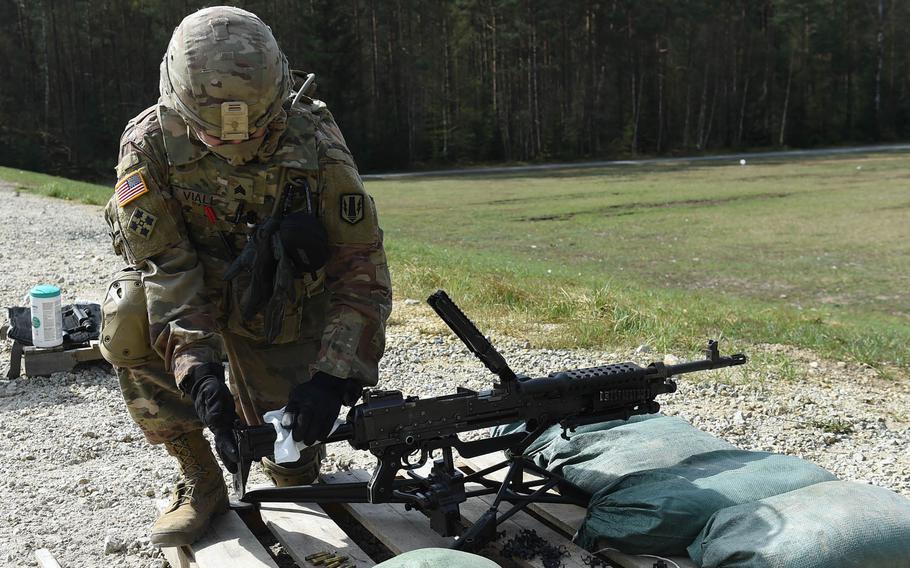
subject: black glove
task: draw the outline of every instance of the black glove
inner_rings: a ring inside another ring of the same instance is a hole
[[[224,382],[224,369],[222,363],[208,363],[195,367],[192,371],[180,384],[180,389],[191,395],[198,417],[214,433],[216,450],[226,469],[232,473],[236,473],[239,460],[239,454],[232,429],[238,418],[234,405],[234,399]]]
[[[352,380],[338,378],[318,371],[309,382],[298,385],[291,392],[280,424],[285,428],[292,430],[293,439],[311,445],[328,437],[343,403],[349,405],[354,404],[362,391],[362,386]]]
[[[249,276],[249,282],[247,288],[243,291],[240,302],[241,313],[244,320],[249,320],[262,310],[273,293],[273,285],[276,263],[272,236],[278,231],[280,221],[270,218],[258,225],[238,257],[224,273],[223,280],[234,280],[243,272],[247,272]]]
[[[305,273],[315,271],[323,267],[328,259],[329,254],[327,233],[321,221],[312,214],[301,211],[289,214],[282,219],[279,231],[282,242],[288,255],[293,263],[296,277],[300,277]]]

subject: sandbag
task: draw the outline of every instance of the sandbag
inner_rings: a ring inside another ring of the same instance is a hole
[[[617,420],[596,424],[581,426],[566,440],[561,437],[562,429],[556,425],[543,433],[525,452],[539,466],[563,476],[589,494],[595,494],[607,485],[628,474],[677,464],[692,456],[714,451],[737,449],[733,445],[695,428],[681,418],[655,414],[633,416],[629,421]],[[518,431],[524,425],[511,425],[495,429],[491,434],[496,435]]]
[[[425,548],[407,552],[376,565],[376,568],[499,568],[499,564],[485,558],[476,555],[461,551],[437,548]]]
[[[792,456],[732,449],[711,451],[695,454],[674,465],[642,470],[625,476],[603,487],[591,498],[587,517],[576,538],[579,544],[587,548],[610,546],[631,554],[677,555],[686,553],[686,549],[715,512],[728,507],[751,502],[811,485],[836,479],[832,474],[813,464]]]
[[[848,481],[833,481],[818,484],[754,502],[723,509],[715,513],[688,549],[691,559],[704,568],[910,568],[910,500],[886,489]]]

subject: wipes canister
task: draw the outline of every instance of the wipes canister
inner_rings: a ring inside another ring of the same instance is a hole
[[[37,285],[30,292],[32,324],[32,338],[34,347],[55,347],[61,345],[63,340],[61,292],[57,286],[49,285]]]

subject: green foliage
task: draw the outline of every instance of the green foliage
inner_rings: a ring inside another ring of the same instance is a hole
[[[33,172],[3,167],[0,167],[0,180],[14,183],[18,190],[95,205],[103,205],[108,201],[113,191],[112,187],[71,180]]]
[[[810,424],[814,427],[820,429],[825,432],[835,434],[849,434],[854,432],[853,426],[850,422],[837,418],[831,418],[829,419],[818,419],[812,420]]]
[[[737,2],[715,0],[608,2],[555,2],[540,0],[373,1],[351,0],[246,0],[233,3],[254,11],[270,24],[294,68],[317,73],[318,94],[332,108],[363,171],[389,171],[433,164],[564,159],[783,145],[798,146],[901,139],[910,137],[910,100],[905,83],[910,64],[910,3],[883,0],[881,19],[875,2],[812,0]],[[173,27],[188,13],[209,3],[199,0],[24,2],[0,2],[0,85],[0,164],[88,178],[111,176],[118,138],[126,121],[157,100],[159,63]]]

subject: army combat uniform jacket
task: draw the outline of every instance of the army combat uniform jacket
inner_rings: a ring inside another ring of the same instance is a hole
[[[197,364],[221,361],[225,349],[231,362],[232,385],[246,422],[259,422],[258,415],[283,404],[290,389],[317,371],[375,386],[378,378],[378,362],[384,350],[384,327],[391,308],[391,286],[374,203],[365,192],[351,154],[330,112],[322,102],[304,98],[292,108],[287,102],[282,117],[270,124],[257,160],[238,166],[230,165],[189,135],[186,124],[174,111],[159,103],[130,121],[121,139],[116,192],[104,210],[116,251],[141,272],[138,281],[144,289],[148,324],[146,348],[117,349],[117,339],[101,333],[118,372],[130,412],[152,442],[164,441],[192,428],[175,426],[180,418],[167,408],[179,394],[174,389]],[[251,232],[265,218],[303,210],[319,217],[328,235],[329,253],[326,265],[295,280],[297,301],[287,303],[279,335],[268,345],[261,314],[246,322],[240,315],[240,295],[248,282],[248,273],[229,283],[221,278]],[[280,383],[264,396],[271,378]],[[192,412],[184,410],[187,420],[195,422]],[[163,385],[162,373],[171,376]]]

